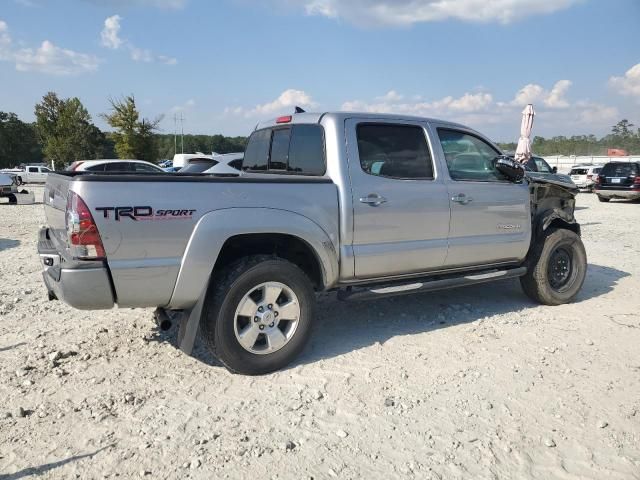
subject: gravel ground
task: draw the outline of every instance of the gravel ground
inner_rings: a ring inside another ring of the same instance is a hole
[[[262,478],[299,479],[350,478],[491,479],[640,479],[640,205],[622,202],[598,203],[594,195],[580,194],[577,211],[590,263],[586,284],[575,303],[558,307],[537,306],[522,294],[517,282],[511,281],[444,292],[361,303],[338,303],[333,295],[323,296],[312,342],[297,363],[284,371],[262,377],[233,376],[214,362],[199,343],[192,358],[175,349],[175,331],[157,332],[150,309],[79,312],[61,303],[47,301],[36,253],[36,231],[44,223],[43,206],[0,206],[0,479],[38,478]]]

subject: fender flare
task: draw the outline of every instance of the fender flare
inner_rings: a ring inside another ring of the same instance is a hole
[[[321,267],[324,286],[328,288],[337,282],[339,271],[337,249],[327,232],[309,218],[291,211],[271,208],[228,208],[209,212],[201,217],[195,226],[183,255],[177,279],[168,307],[174,309],[190,308],[195,304],[207,286],[220,251],[227,240],[233,236],[245,234],[281,234],[294,236],[307,243],[315,253]]]

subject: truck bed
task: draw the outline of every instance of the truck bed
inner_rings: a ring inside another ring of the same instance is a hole
[[[106,253],[106,267],[110,273],[117,304],[122,307],[148,307],[162,305],[185,307],[197,299],[197,275],[189,275],[188,284],[174,297],[176,283],[186,263],[185,253],[198,226],[202,229],[217,216],[225,221],[217,224],[218,233],[234,228],[233,219],[242,219],[245,215],[257,216],[250,222],[240,222],[252,225],[250,233],[259,233],[263,227],[259,220],[262,212],[283,212],[290,218],[302,217],[323,231],[334,249],[338,251],[338,228],[339,216],[337,188],[329,178],[291,175],[215,176],[203,174],[119,174],[80,172],[62,172],[49,175],[44,194],[44,199],[49,237],[68,265],[73,265],[74,261],[68,254],[65,211],[69,189],[80,196],[88,206],[97,225]],[[210,272],[212,265],[204,265],[203,252],[191,250],[190,268],[198,268],[199,263]],[[216,235],[211,235],[209,248],[213,251],[223,246],[216,244]],[[271,230],[279,225],[268,225]]]

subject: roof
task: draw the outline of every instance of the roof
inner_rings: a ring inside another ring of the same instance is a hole
[[[470,128],[454,122],[434,118],[414,116],[401,114],[385,113],[357,112],[334,111],[321,113],[308,112],[291,115],[291,121],[286,124],[301,124],[320,123],[324,117],[332,117],[339,122],[354,117],[374,120],[398,120],[441,123],[456,127],[468,129]],[[259,122],[256,126],[255,130],[270,127],[277,125],[277,117],[264,121]]]

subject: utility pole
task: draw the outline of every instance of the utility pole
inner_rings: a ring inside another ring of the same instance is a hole
[[[177,155],[177,114],[174,113],[173,120],[174,118],[174,157],[176,153]]]

